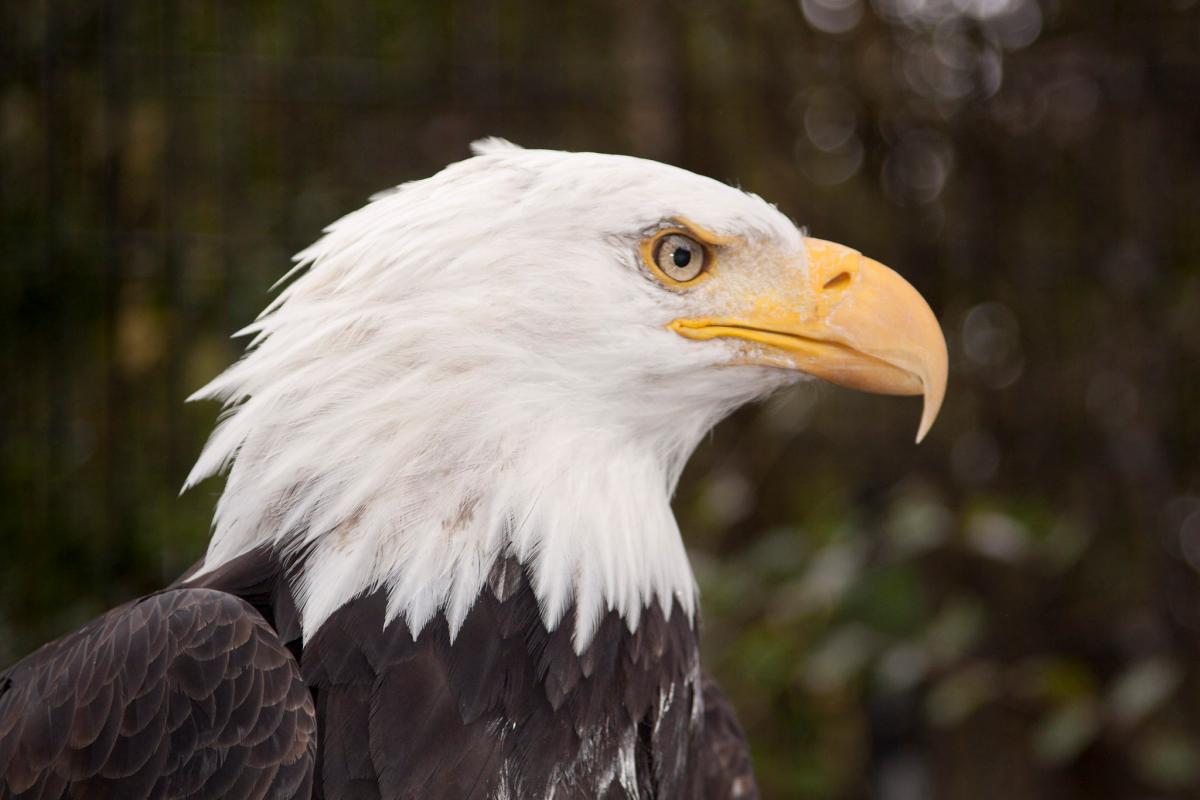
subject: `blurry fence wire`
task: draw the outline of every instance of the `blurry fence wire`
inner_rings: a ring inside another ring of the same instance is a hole
[[[1200,13],[1194,0],[753,0],[391,3],[41,1],[0,7],[0,503],[0,664],[127,598],[158,588],[202,554],[218,483],[175,496],[217,413],[182,401],[239,353],[229,335],[255,317],[293,254],[373,192],[462,158],[471,139],[498,134],[528,146],[625,152],[659,158],[755,190],[819,236],[850,243],[907,274],[938,310],[952,347],[952,381],[943,417],[920,449],[911,446],[915,406],[804,386],[722,424],[688,467],[676,505],[705,593],[705,657],[732,693],[755,745],[756,762],[769,798],[1180,798],[1200,796]]]

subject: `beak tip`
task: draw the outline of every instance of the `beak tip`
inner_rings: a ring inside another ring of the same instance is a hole
[[[924,394],[922,414],[915,440],[917,444],[921,443],[927,435],[939,414],[944,399],[945,385],[944,378],[940,381],[931,386],[927,381]]]

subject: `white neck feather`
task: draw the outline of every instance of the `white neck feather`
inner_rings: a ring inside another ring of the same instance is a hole
[[[585,648],[603,611],[615,608],[634,630],[644,607],[656,600],[668,614],[675,602],[691,617],[695,606],[695,585],[669,501],[679,473],[696,440],[644,442],[620,426],[550,414],[535,406],[469,396],[475,378],[464,373],[458,380],[446,374],[436,388],[409,381],[410,396],[400,399],[395,385],[368,399],[356,399],[331,418],[352,421],[349,431],[328,423],[327,394],[298,392],[275,403],[256,395],[239,407],[214,438],[238,437],[238,454],[218,508],[216,528],[206,562],[207,570],[261,543],[307,553],[297,589],[306,637],[346,601],[381,586],[387,588],[389,619],[402,616],[415,634],[440,610],[456,633],[497,559],[511,554],[529,566],[545,624],[553,630],[573,603],[576,647]],[[403,417],[383,412],[388,408],[403,409]]]

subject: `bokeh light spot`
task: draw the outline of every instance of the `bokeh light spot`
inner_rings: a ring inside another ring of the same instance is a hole
[[[828,34],[846,34],[857,26],[863,15],[861,0],[801,0],[801,6],[806,19],[815,29]]]

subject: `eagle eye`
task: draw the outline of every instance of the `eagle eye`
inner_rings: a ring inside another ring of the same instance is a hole
[[[662,236],[656,241],[653,252],[654,263],[663,274],[672,281],[678,283],[686,283],[696,279],[704,272],[708,259],[706,248],[701,243],[690,237],[680,233],[669,233]]]

